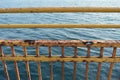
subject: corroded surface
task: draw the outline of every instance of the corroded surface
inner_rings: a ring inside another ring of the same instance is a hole
[[[78,56],[76,57],[78,58],[74,58],[70,56],[65,56],[67,57],[62,58],[59,56],[47,57],[49,56],[39,56],[41,57],[31,56],[30,55],[26,57],[22,56],[11,57],[11,56],[0,57],[0,60],[3,60],[8,61],[6,60],[11,61],[34,61],[49,62],[55,62],[53,61],[64,62],[62,61],[67,62],[76,62],[74,61],[79,62],[120,62],[120,56],[116,57],[117,58],[105,57],[102,58],[98,57],[90,57],[90,58]]]
[[[74,46],[81,47],[89,47],[87,46],[96,47],[120,47],[120,40],[0,40],[0,45],[3,46],[38,46],[36,45],[43,46],[71,46],[76,47]]]

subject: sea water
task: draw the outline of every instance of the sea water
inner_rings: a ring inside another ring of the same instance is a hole
[[[75,28],[73,29],[63,28],[65,29],[43,29],[45,28],[35,29],[31,28],[25,29],[21,29],[17,28],[19,29],[0,29],[0,39],[20,39],[22,40],[29,39],[36,40],[34,39],[51,40],[83,40],[81,39],[90,40],[120,40],[120,29],[113,29],[115,28],[107,29],[88,29],[84,28],[80,29]],[[8,13],[4,14],[0,14],[0,24],[58,24],[56,23],[63,24],[67,23],[80,24],[119,24],[120,22],[120,13],[21,13],[15,14],[17,13],[13,13],[11,14]],[[30,7],[80,7],[78,6],[85,7],[101,7],[120,7],[120,1],[118,0],[0,0],[0,8]],[[85,80],[85,76],[86,64],[85,62],[81,63],[82,62],[78,62],[77,65],[77,80]],[[73,80],[73,62],[65,62],[65,80]],[[61,63],[59,62],[53,62],[53,74],[54,80],[61,80]],[[50,76],[50,72],[49,63],[45,62],[41,62],[42,74],[43,80],[49,80]],[[89,80],[96,80],[96,76],[98,65],[98,63],[90,63],[88,77]],[[110,63],[103,63],[102,66],[101,71],[100,80],[107,80],[109,70],[110,66]],[[32,80],[37,80],[38,78],[37,63],[35,62],[31,62],[29,63],[30,67],[31,75]],[[27,80],[27,75],[24,62],[18,62],[18,64],[21,80]],[[16,80],[16,78],[14,66],[13,62],[8,61],[6,62],[7,64],[8,70],[10,77],[11,80]],[[113,69],[112,80],[118,80],[120,77],[120,64],[116,62]],[[87,49],[78,47],[78,51],[77,54],[81,56],[86,56],[87,52]],[[1,61],[0,64],[0,80],[6,80],[3,67]],[[59,47],[52,47],[52,54],[55,55],[60,55],[61,53],[61,48]],[[74,49],[75,48],[69,47],[65,49],[65,55],[73,55]],[[104,52],[104,56],[111,56],[112,52],[112,48],[105,48]],[[48,55],[48,52],[47,47],[40,47],[40,51],[41,55]],[[99,56],[99,48],[94,48],[92,49],[91,50],[91,55]],[[28,55],[35,55],[35,51],[34,47],[28,47]],[[16,54],[20,54],[19,55],[23,54],[23,50],[22,47],[15,47]],[[3,47],[5,55],[6,54],[11,54],[10,47]],[[116,55],[119,56],[120,52],[119,47]]]

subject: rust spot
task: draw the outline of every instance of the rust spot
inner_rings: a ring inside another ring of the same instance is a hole
[[[4,46],[5,44],[5,42],[1,42],[0,45],[0,46]]]
[[[91,62],[94,62],[92,59]]]
[[[65,61],[64,60],[60,61],[64,63]]]
[[[86,62],[86,60],[83,60],[83,62]]]
[[[74,60],[70,60],[72,61],[68,61],[70,62],[74,62]]]
[[[106,61],[101,61],[104,62]]]
[[[64,56],[60,56],[60,58],[67,58]]]
[[[35,43],[38,45],[39,45],[39,43]]]
[[[98,44],[102,42],[97,42]]]
[[[53,56],[49,55],[48,58],[51,58]]]
[[[86,41],[88,42],[84,42],[82,43],[88,47],[94,44],[92,41]]]
[[[33,11],[30,11],[30,13],[33,13]]]
[[[17,46],[17,44],[14,44],[14,46]]]
[[[73,56],[72,58],[79,58],[77,56]]]
[[[35,40],[24,40],[24,42],[30,44],[34,44],[35,42]]]
[[[57,60],[57,62],[60,62],[60,60]]]

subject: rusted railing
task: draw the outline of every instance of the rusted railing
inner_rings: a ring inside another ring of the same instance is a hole
[[[29,61],[33,61],[37,62],[38,66],[38,74],[39,80],[42,80],[41,66],[40,62],[50,62],[50,80],[53,80],[53,70],[52,63],[55,62],[60,62],[62,63],[61,67],[62,73],[62,80],[64,80],[64,62],[73,62],[74,64],[73,76],[73,80],[76,80],[76,72],[77,62],[86,62],[86,69],[85,80],[88,80],[89,64],[91,62],[98,62],[98,68],[96,76],[96,80],[100,80],[100,73],[102,62],[110,62],[110,68],[108,74],[108,80],[111,80],[112,70],[115,62],[120,62],[120,56],[116,56],[116,51],[119,46],[120,48],[120,40],[0,40],[0,62],[1,60],[3,65],[6,78],[7,80],[11,80],[10,79],[6,63],[6,61],[14,61],[14,63],[17,79],[20,80],[20,76],[18,67],[17,62],[18,61],[24,61],[26,66],[26,70],[28,79],[31,80],[29,65]],[[120,12],[120,8],[112,7],[53,7],[47,8],[47,7],[45,8],[4,8],[6,9],[2,8],[0,9],[0,13],[38,13],[45,12],[49,13],[54,12]],[[120,24],[0,24],[0,28],[120,28]],[[66,56],[64,55],[64,51],[65,47],[73,47],[74,49],[74,55],[72,56]],[[83,57],[78,55],[77,54],[78,47],[83,47],[87,48],[87,55]],[[113,48],[112,56],[103,57],[104,48],[107,48],[105,47],[109,47]],[[42,47],[40,46],[44,46],[48,47],[48,56],[41,56],[40,54],[39,47]],[[52,55],[52,51],[51,48],[54,47],[61,47],[61,55],[59,56]],[[90,55],[91,51],[92,50],[90,49],[95,47],[100,48],[99,55],[98,57]],[[27,48],[28,46],[32,46],[35,47],[36,55],[28,55],[27,52]],[[14,49],[15,46],[22,46],[24,54],[22,55],[17,55]],[[5,55],[2,47],[4,46],[8,46],[11,47],[11,55]]]
[[[4,68],[7,79],[8,80],[10,79],[9,76],[7,68],[5,61],[14,61],[15,68],[16,72],[17,79],[20,80],[19,72],[17,64],[17,61],[25,61],[26,65],[26,69],[28,77],[29,80],[31,79],[30,74],[29,65],[29,61],[34,61],[38,63],[38,75],[40,80],[42,79],[41,69],[40,66],[40,62],[50,62],[50,78],[51,80],[53,79],[52,68],[52,62],[56,62],[57,61],[62,62],[62,80],[64,80],[64,62],[74,62],[74,80],[76,80],[76,68],[77,62],[86,62],[86,80],[88,79],[89,63],[90,62],[99,62],[98,66],[97,79],[98,80],[99,80],[100,75],[100,71],[102,62],[109,62],[111,63],[109,73],[108,80],[110,80],[112,73],[112,69],[115,61],[116,62],[120,62],[120,57],[115,55],[117,54],[116,53],[117,47],[120,47],[120,42],[119,40],[114,41],[94,40],[88,41],[90,40],[53,40],[55,41],[51,40],[0,40],[0,52],[1,50],[0,56],[1,54],[0,60],[2,61]],[[77,47],[86,47],[87,49],[87,56],[82,57],[77,55]],[[64,47],[73,47],[74,49],[74,56],[64,56]],[[113,51],[112,56],[107,57],[103,57],[103,52],[105,47],[113,47]],[[92,48],[95,47],[100,48],[100,57],[90,56],[90,49]],[[51,49],[53,47],[61,47],[61,50],[62,52],[60,56],[52,56]],[[41,47],[44,46],[48,47],[48,56],[40,56],[39,49],[39,47]],[[11,46],[12,56],[8,55],[4,55],[3,51],[2,46]],[[21,46],[23,47],[24,55],[16,55],[14,48],[16,46]],[[27,55],[27,49],[25,49],[29,46],[31,46],[35,47],[36,53],[36,55]]]

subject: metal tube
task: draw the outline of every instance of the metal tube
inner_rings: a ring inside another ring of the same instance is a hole
[[[38,76],[39,80],[43,80],[42,79],[41,66],[40,61],[37,62],[38,68]],[[34,47],[36,48],[36,56],[39,57],[40,55],[39,50],[39,46]]]
[[[53,66],[52,62],[49,63],[50,69],[50,80],[53,80]],[[49,57],[53,57],[52,56],[51,46],[48,46],[48,49]]]
[[[10,79],[7,67],[6,62],[5,60],[2,60],[2,63],[4,70],[6,78],[6,80],[10,80]],[[4,53],[3,52],[2,46],[0,46],[0,56],[3,57],[4,57]]]
[[[35,8],[0,8],[0,13],[50,13],[55,12],[59,13],[68,12],[100,12],[105,13],[108,12],[106,13],[113,12],[120,12],[120,8],[118,7],[41,7],[37,8],[33,7]]]
[[[114,66],[114,62],[113,61],[110,65],[110,68],[108,76],[108,80],[111,80],[112,72],[112,70]],[[113,49],[112,58],[115,58],[116,54],[117,47],[114,47]]]
[[[87,43],[89,43],[89,46],[92,47],[120,47],[120,40],[0,40],[0,45],[5,46],[37,46],[35,45],[44,46],[52,46],[50,47],[55,46],[57,46],[61,47],[59,46],[70,47],[75,47],[73,46],[82,47],[87,47],[88,46]]]
[[[73,79],[74,80],[76,80],[76,74],[77,66],[77,62],[74,62],[74,69],[73,74],[74,72]],[[75,47],[74,50],[74,58],[78,57],[77,56],[77,47]]]
[[[17,61],[14,61],[14,65],[16,73],[17,79],[18,80],[20,80],[20,76],[18,66]],[[14,46],[11,46],[11,50],[13,58],[15,55],[16,57],[15,49],[14,51]]]
[[[27,71],[28,80],[31,80],[30,71],[29,64],[28,60],[25,60],[26,71]],[[25,59],[27,56],[27,51],[26,46],[23,46],[24,54]]]
[[[0,28],[120,28],[120,24],[0,24]]]
[[[88,58],[79,56],[76,57],[78,58],[69,57],[71,56],[66,56],[63,58],[62,58],[59,56],[54,56],[50,58],[46,56],[42,56],[38,57],[30,55],[26,57],[22,56],[18,56],[12,57],[10,56],[0,57],[0,60],[11,61],[27,61],[25,60],[30,61],[35,61],[48,62],[52,61],[52,62],[56,61],[61,62],[65,61],[63,62],[76,62],[74,61],[79,62],[86,62],[84,61],[89,62],[120,62],[120,56],[115,57],[117,58],[105,57],[101,58],[97,57],[92,57]]]
[[[64,59],[62,62],[62,80],[64,80]],[[61,47],[62,55],[61,53],[61,58],[64,58],[64,46]]]
[[[89,62],[86,61],[86,69],[85,80],[88,80],[88,76],[89,68]],[[85,57],[90,58],[90,47],[88,47],[87,54],[87,56]]]
[[[100,80],[100,72],[102,63],[100,61],[98,64],[98,68],[96,78],[96,80]],[[104,47],[101,47],[100,52],[100,58],[102,58],[103,57]]]

